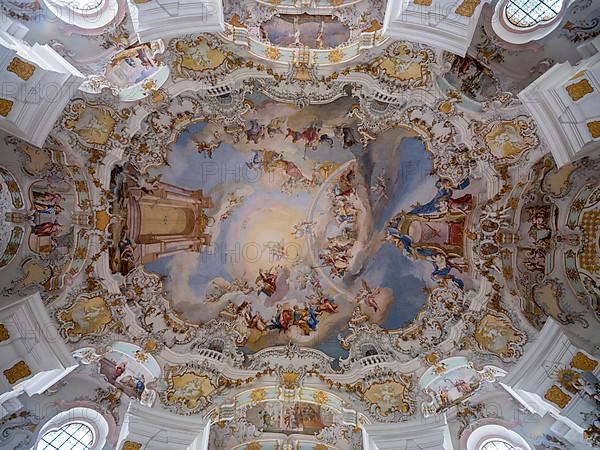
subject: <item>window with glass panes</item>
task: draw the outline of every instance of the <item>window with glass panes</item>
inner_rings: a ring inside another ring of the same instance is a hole
[[[73,422],[63,426],[58,429],[50,431],[44,434],[38,444],[37,450],[90,450],[92,447],[94,436],[91,428],[83,423],[79,422]]]
[[[505,10],[505,14],[508,21],[515,26],[525,28],[531,27],[541,23],[550,21],[558,15],[562,6],[563,0],[509,0],[506,5]]]

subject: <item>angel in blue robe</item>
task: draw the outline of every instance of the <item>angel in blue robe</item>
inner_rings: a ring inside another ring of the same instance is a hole
[[[434,268],[434,270],[431,275],[434,280],[440,280],[449,279],[455,283],[461,290],[464,289],[464,282],[452,274],[450,272],[452,268],[444,254],[438,252],[437,254],[433,255],[430,259]]]
[[[145,378],[144,376],[140,374],[140,376],[135,378],[136,383],[135,384],[135,390],[138,397],[141,397],[145,389]]]
[[[465,207],[470,203],[472,196],[468,194],[456,199],[452,199],[453,189],[450,180],[440,178],[436,183],[437,192],[434,198],[426,204],[421,205],[419,204],[413,205],[408,214],[424,217],[431,216],[438,216],[446,213],[453,209],[460,211],[464,211]],[[465,177],[454,189],[461,190],[467,188],[470,183],[469,179]]]
[[[309,312],[309,316],[306,321],[307,324],[311,330],[315,330],[319,322],[318,318],[317,320],[317,315],[315,307],[312,305],[309,306],[305,305],[305,309]]]
[[[34,201],[32,205],[36,213],[43,214],[60,214],[64,209],[57,203],[45,203],[37,201]]]
[[[464,282],[449,272],[456,266],[451,263],[446,255],[441,251],[431,247],[419,246],[413,246],[412,239],[408,235],[400,233],[397,228],[391,227],[386,228],[387,238],[391,239],[397,247],[403,249],[406,255],[414,259],[418,258],[427,260],[431,262],[434,270],[431,275],[432,279],[439,281],[446,279],[453,281],[460,289],[464,289]]]

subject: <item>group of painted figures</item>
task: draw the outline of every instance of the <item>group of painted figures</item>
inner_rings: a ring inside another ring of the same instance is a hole
[[[56,219],[52,220],[48,220],[48,218],[54,218],[64,210],[60,202],[65,200],[64,196],[59,193],[55,193],[46,191],[31,190],[33,215],[32,216],[33,223],[32,231],[36,236],[45,237],[50,237],[57,236],[62,227]]]
[[[335,313],[338,307],[331,299],[325,297],[320,303],[306,302],[301,306],[297,304],[291,305],[288,303],[278,303],[273,317],[267,322],[260,312],[253,312],[252,307],[249,302],[245,301],[236,307],[234,303],[229,303],[227,308],[225,314],[229,313],[232,317],[239,317],[243,319],[247,327],[262,332],[267,332],[271,330],[276,330],[280,332],[287,332],[292,330],[292,327],[297,327],[306,337],[316,330],[320,321],[318,317],[325,313]]]
[[[100,363],[101,371],[106,377],[109,382],[116,387],[124,390],[126,394],[132,395],[140,400],[146,388],[146,380],[144,375],[140,373],[133,374],[128,370],[127,361],[121,361],[118,364],[111,360],[105,360],[104,364]],[[111,371],[109,368],[110,366],[114,366]],[[104,365],[108,366],[105,369]]]
[[[329,275],[333,278],[343,278],[349,266],[352,255],[352,249],[357,236],[357,221],[359,209],[355,206],[358,199],[353,185],[354,181],[354,169],[350,168],[349,170],[345,171],[333,185],[328,193],[331,200],[333,216],[334,216],[339,234],[327,238],[327,244],[319,251],[319,258],[324,266],[330,269]]]
[[[71,229],[65,230],[65,225],[66,208],[65,206],[66,198],[64,193],[51,191],[48,187],[34,186],[30,191],[30,197],[32,213],[29,219],[32,221],[31,230],[30,247],[35,253],[44,254],[48,254],[58,248],[68,247],[71,245],[72,225]]]
[[[347,149],[360,142],[360,138],[356,129],[349,125],[343,125],[335,126],[330,133],[323,133],[323,124],[319,121],[315,121],[305,128],[298,130],[287,126],[287,116],[276,116],[267,123],[261,123],[255,119],[249,119],[243,132],[247,143],[258,145],[261,140],[283,136],[283,140],[296,144],[303,144],[305,160],[307,151],[317,151],[320,145],[326,145],[330,148],[334,147],[335,139],[339,141],[343,148]],[[201,141],[195,141],[198,153],[205,154],[210,158],[214,152],[222,144],[221,133],[217,131],[213,135],[213,140],[209,142]],[[256,154],[251,164],[257,167]],[[236,142],[240,138],[236,136]]]
[[[439,179],[436,183],[437,191],[433,199],[425,204],[415,204],[410,211],[397,213],[386,225],[386,239],[402,250],[407,257],[414,260],[422,260],[430,262],[433,267],[431,278],[439,283],[451,282],[460,288],[464,289],[464,282],[454,273],[462,273],[466,268],[462,247],[463,247],[464,223],[467,214],[472,208],[473,198],[471,194],[465,194],[459,197],[454,197],[454,190],[464,190],[470,185],[469,179],[465,179],[455,186],[448,179]],[[417,242],[410,232],[410,226],[413,222],[420,225],[420,234]]]
[[[231,319],[242,318],[247,328],[256,330],[261,333],[272,331],[287,332],[297,327],[306,337],[316,330],[321,318],[324,314],[333,314],[337,312],[338,306],[331,297],[324,292],[318,277],[314,271],[306,275],[305,280],[298,280],[305,283],[305,287],[310,288],[312,293],[306,296],[303,304],[283,301],[275,303],[275,311],[270,319],[266,320],[260,312],[254,311],[250,302],[244,301],[237,307],[233,302],[229,302],[225,310],[220,314]],[[276,282],[277,268],[266,271],[261,270],[257,279],[257,294],[268,293],[273,295],[277,289]],[[248,294],[254,290],[248,284],[236,280],[234,289],[238,289]]]

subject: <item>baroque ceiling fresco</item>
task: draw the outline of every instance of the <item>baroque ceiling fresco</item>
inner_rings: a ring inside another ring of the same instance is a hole
[[[596,2],[575,2],[561,28],[528,49],[504,49],[485,28],[493,7],[487,4],[468,53],[464,58],[421,44],[384,38],[380,32],[386,5],[378,0],[297,2],[225,1],[225,31],[138,44],[127,13],[99,35],[75,35],[59,22],[31,28],[35,40],[48,43],[87,77],[40,149],[3,133],[0,162],[0,282],[2,297],[20,297],[38,290],[65,340],[99,387],[85,398],[100,404],[118,425],[127,399],[183,415],[201,415],[212,420],[210,449],[275,448],[291,436],[299,449],[362,449],[361,424],[417,420],[459,408],[464,428],[482,417],[468,400],[476,392],[489,392],[519,359],[549,317],[584,340],[598,344],[600,284],[600,160],[591,156],[557,169],[548,146],[516,94],[554,63],[567,60],[576,46],[600,34]],[[31,25],[43,12],[43,3],[6,1],[3,13]],[[535,447],[549,450],[552,435]]]

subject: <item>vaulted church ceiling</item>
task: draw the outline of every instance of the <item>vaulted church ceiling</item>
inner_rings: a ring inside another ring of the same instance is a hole
[[[97,35],[73,36],[60,22],[32,28],[32,38],[49,44],[87,77],[40,148],[3,133],[0,165],[0,289],[3,297],[19,297],[39,290],[61,338],[94,375],[109,381],[109,392],[95,391],[96,400],[112,412],[118,402],[111,391],[181,415],[210,417],[213,448],[268,448],[278,435],[300,434],[301,448],[361,448],[359,425],[403,421],[442,414],[506,376],[549,317],[593,343],[600,315],[599,160],[594,155],[557,169],[537,124],[516,96],[551,64],[567,60],[576,45],[597,35],[592,1],[571,10],[562,29],[524,51],[500,47],[481,19],[468,54],[464,58],[423,44],[385,38],[381,31],[386,4],[374,0],[313,2],[247,1],[224,2],[225,32],[138,43],[127,13]],[[4,13],[30,24],[43,12],[43,4],[4,3]]]

